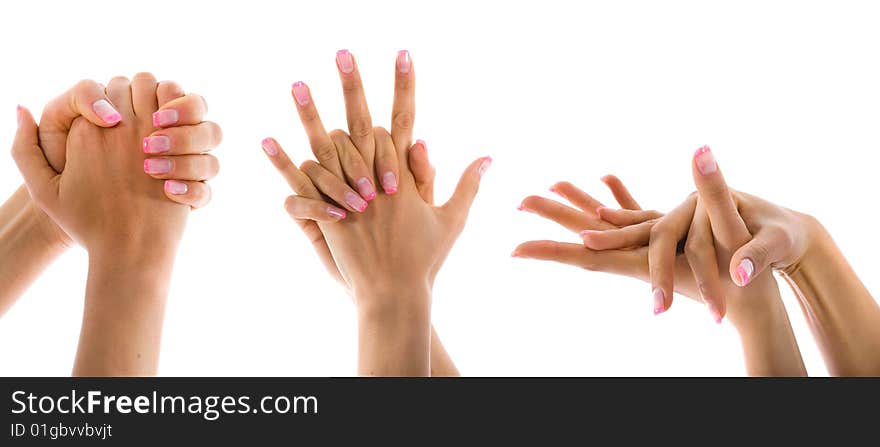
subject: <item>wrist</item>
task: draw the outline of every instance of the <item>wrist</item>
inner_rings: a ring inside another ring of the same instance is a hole
[[[62,253],[74,245],[73,240],[41,209],[28,197],[24,213],[26,225],[26,231],[30,240],[47,251],[55,253]]]

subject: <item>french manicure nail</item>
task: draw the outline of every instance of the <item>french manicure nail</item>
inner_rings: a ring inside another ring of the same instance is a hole
[[[708,145],[704,145],[695,152],[694,156],[697,167],[701,174],[706,175],[713,173],[717,170],[717,163]]]
[[[171,109],[166,110],[161,110],[153,113],[152,118],[154,127],[165,127],[173,125],[177,123],[179,119],[179,115],[177,110]]]
[[[350,74],[354,69],[354,64],[352,56],[350,52],[346,49],[343,49],[336,52],[336,59],[338,67],[341,72],[346,74]]]
[[[270,156],[274,156],[278,154],[278,148],[277,144],[274,139],[270,138],[266,138],[261,141],[261,146],[265,153]]]
[[[398,189],[398,182],[396,177],[394,173],[389,171],[382,175],[382,185],[384,190],[386,194],[393,194],[397,193]]]
[[[171,149],[171,141],[170,137],[162,135],[156,135],[158,136],[145,137],[143,141],[143,153],[156,154],[167,152]]]
[[[665,294],[663,290],[659,288],[655,288],[653,292],[654,310],[654,314],[657,315],[662,313],[666,311],[665,304]]]
[[[404,74],[408,74],[411,69],[411,61],[409,52],[406,50],[402,50],[398,52],[396,62],[397,68],[399,73]]]
[[[420,139],[418,139],[417,141],[416,139],[416,144],[420,144],[424,149],[427,153],[427,145],[425,141]]]
[[[328,207],[327,208],[327,214],[331,217],[337,219],[343,219],[345,218],[347,214],[345,211],[335,207],[331,206],[330,206]]]
[[[172,180],[166,180],[164,184],[164,188],[166,192],[177,195],[185,194],[188,190],[188,185],[183,182]]]
[[[744,286],[748,284],[754,271],[754,266],[752,261],[748,258],[744,258],[739,264],[736,271],[738,278],[740,286]]]
[[[491,157],[487,156],[488,157],[484,157],[478,168],[478,174],[482,176],[488,170],[491,165],[493,161]]]
[[[345,194],[345,202],[354,209],[359,212],[363,212],[367,207],[367,202],[363,200],[360,196],[348,190]]]
[[[369,201],[373,200],[376,196],[376,192],[374,187],[371,181],[367,177],[363,177],[356,181],[357,188],[360,194],[365,200]]]
[[[144,172],[148,174],[165,174],[171,171],[172,166],[172,162],[170,159],[160,158],[149,158],[144,160]]]
[[[301,81],[297,81],[292,85],[292,89],[293,95],[297,103],[301,106],[307,106],[310,102],[310,95],[309,90],[305,83]]]
[[[515,250],[514,250],[511,255],[511,257],[518,258],[516,257],[520,257],[519,253]]]
[[[21,105],[17,105],[16,109],[17,125],[19,127],[21,126],[22,120],[22,107]]]
[[[720,312],[716,306],[711,302],[707,302],[707,307],[714,321],[719,324],[722,322],[722,316]]]
[[[107,124],[115,124],[122,120],[121,114],[105,99],[101,99],[94,102],[92,106],[95,113]]]

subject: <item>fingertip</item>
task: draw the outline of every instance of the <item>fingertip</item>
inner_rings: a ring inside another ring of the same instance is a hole
[[[735,266],[732,270],[732,280],[741,287],[746,287],[754,277],[755,269],[754,263],[748,258],[744,258],[735,264]]]
[[[693,158],[694,164],[701,175],[708,175],[717,172],[717,162],[709,146],[707,145],[703,145],[695,151]]]
[[[493,160],[491,156],[484,156],[476,161],[480,163],[477,168],[477,173],[482,177],[493,163]]]
[[[277,156],[280,150],[280,148],[277,142],[274,138],[270,137],[265,137],[261,142],[261,146],[263,150],[267,156],[272,157]]]
[[[666,298],[666,294],[662,288],[658,287],[653,290],[652,298],[654,307],[653,311],[654,315],[658,315],[665,312],[667,309]]]
[[[308,105],[311,101],[310,91],[307,85],[302,81],[297,81],[292,84],[291,89],[292,94],[296,102],[299,106],[304,107]]]

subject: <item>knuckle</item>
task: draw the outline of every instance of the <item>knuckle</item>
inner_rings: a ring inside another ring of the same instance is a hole
[[[394,113],[392,120],[392,128],[407,130],[412,129],[414,124],[414,114],[409,111],[402,111]]]
[[[148,72],[139,72],[134,75],[132,79],[136,81],[136,80],[140,80],[151,81],[155,82],[156,80],[155,76],[152,73]]]
[[[125,76],[118,75],[111,78],[110,83],[126,83],[126,84],[130,83],[130,79]]]
[[[335,146],[331,144],[320,144],[312,147],[313,152],[316,157],[321,161],[333,160],[336,156],[337,150]]]
[[[377,140],[379,139],[390,138],[390,134],[387,129],[381,126],[377,126],[372,128],[374,136]]]
[[[84,79],[77,82],[74,86],[74,90],[79,91],[77,92],[82,92],[99,88],[99,84],[95,81],[90,79]]]
[[[668,231],[668,224],[661,220],[651,227],[649,235],[651,241],[653,241],[667,237]]]
[[[349,129],[352,137],[360,139],[370,137],[372,130],[372,124],[370,118],[362,116],[350,118],[349,125]]]
[[[223,132],[221,127],[217,123],[211,122],[207,122],[210,130],[211,146],[214,147],[218,145],[222,142],[223,138]]]

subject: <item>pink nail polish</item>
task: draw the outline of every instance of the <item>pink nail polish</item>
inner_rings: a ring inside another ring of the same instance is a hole
[[[598,232],[591,230],[584,230],[579,233],[579,235],[583,238],[590,236]]]
[[[363,212],[367,207],[367,202],[363,200],[360,196],[348,190],[345,194],[345,202],[354,209],[359,212]]]
[[[94,102],[92,106],[95,113],[107,124],[115,124],[123,120],[121,115],[106,99],[101,99]]]
[[[167,152],[171,149],[171,140],[169,136],[158,135],[157,136],[145,137],[143,141],[143,153],[156,154]]]
[[[701,174],[706,175],[716,172],[717,168],[717,163],[708,145],[704,145],[695,152],[694,157],[697,167]]]
[[[335,207],[331,206],[330,205],[327,209],[327,214],[331,217],[337,219],[343,219],[348,215],[345,211]]]
[[[144,172],[148,174],[166,174],[170,172],[172,168],[172,162],[170,159],[160,158],[149,158],[144,160],[143,166],[144,168]]]
[[[353,58],[350,52],[346,49],[343,49],[336,52],[336,60],[338,67],[341,72],[345,74],[349,74],[353,72],[354,68],[354,63]]]
[[[744,286],[748,284],[754,271],[754,266],[751,260],[745,257],[739,264],[736,271],[738,277],[739,285]]]
[[[261,146],[265,153],[270,156],[276,156],[279,152],[278,146],[276,141],[272,138],[266,138],[261,141]]]
[[[172,180],[165,180],[164,187],[165,191],[172,194],[179,195],[187,193],[188,189],[188,185],[183,182]]]
[[[493,161],[491,157],[488,156],[483,158],[482,162],[479,164],[478,169],[478,174],[483,176],[488,169],[491,165]]]
[[[421,145],[427,154],[427,145],[425,141],[420,139],[416,140],[416,142],[417,145]]]
[[[398,52],[396,61],[397,69],[399,73],[404,74],[408,74],[411,70],[411,61],[409,52],[406,50],[402,50]]]
[[[363,177],[356,181],[357,186],[360,194],[365,200],[369,201],[373,200],[376,196],[376,192],[373,185],[371,181],[365,177]]]
[[[384,190],[386,194],[394,194],[398,192],[398,182],[396,177],[394,173],[389,171],[382,175],[382,185]]]
[[[176,110],[172,109],[162,110],[153,113],[152,118],[154,127],[160,128],[161,127],[167,127],[173,125],[177,123],[179,119],[179,114]]]
[[[517,210],[522,211],[526,211],[526,207],[522,204],[520,204],[517,208]]]
[[[310,102],[310,95],[309,90],[305,83],[301,81],[297,81],[292,85],[292,89],[293,95],[297,103],[301,106],[307,106]]]
[[[17,126],[20,127],[22,122],[22,107],[21,105],[17,105],[16,110],[17,122]]]
[[[715,305],[711,302],[707,302],[707,307],[714,321],[719,325],[722,321],[722,316],[720,312]]]
[[[653,291],[654,310],[654,314],[657,315],[662,313],[666,311],[665,298],[665,294],[663,290],[658,288]]]
[[[511,255],[511,257],[518,258],[516,257],[520,257],[519,253],[517,251],[513,251]]]

